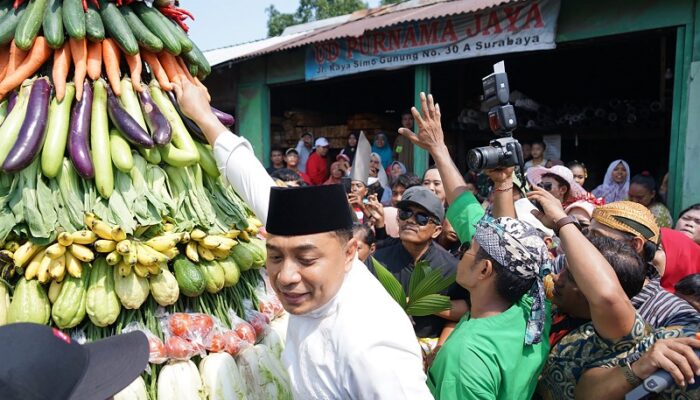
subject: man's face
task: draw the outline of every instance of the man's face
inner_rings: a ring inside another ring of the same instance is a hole
[[[328,153],[329,149],[329,146],[318,146],[316,149],[316,150],[321,157],[325,157]]]
[[[587,211],[579,207],[571,208],[567,214],[567,215],[575,217],[584,232],[586,232],[590,226],[591,222],[591,218]]]
[[[374,252],[375,247],[374,243],[370,246],[363,242],[360,237],[357,237],[360,235],[354,237],[357,241],[358,247],[358,257],[360,261],[365,262],[370,255]]]
[[[355,194],[356,195],[361,199],[365,198],[368,192],[368,190],[367,186],[363,183],[359,181],[352,181],[351,184],[351,193]]]
[[[474,238],[468,251],[464,253],[458,265],[456,276],[456,281],[459,285],[468,290],[474,288],[478,283],[478,273],[480,266],[484,261],[482,260],[478,262],[476,260],[476,255],[481,247]]]
[[[700,210],[693,210],[691,209],[681,216],[681,217],[677,222],[675,229],[681,232],[687,236],[692,239],[698,244],[700,244]]]
[[[443,238],[446,238],[448,242],[453,243],[460,241],[453,227],[446,217],[442,223],[442,233]]]
[[[343,282],[345,274],[351,269],[354,256],[357,249],[357,243],[354,238],[344,244],[333,232],[299,236],[285,236],[269,235],[267,239],[267,261],[266,266],[272,286],[279,298],[286,311],[296,315],[308,313],[324,305],[336,295]]]
[[[541,144],[537,143],[531,145],[531,154],[532,158],[537,159],[542,158],[544,153],[544,148]]]
[[[587,318],[589,306],[586,299],[576,284],[573,277],[565,267],[561,272],[553,277],[554,287],[552,301],[562,312],[574,317]]]
[[[294,169],[298,166],[299,158],[298,154],[294,152],[290,152],[285,158],[285,162],[286,162],[288,168],[293,169]]]
[[[278,166],[283,165],[283,163],[284,157],[282,152],[277,150],[273,150],[271,153],[271,161],[273,165]]]
[[[414,126],[414,121],[412,115],[408,113],[404,113],[401,118],[401,124],[403,128],[410,129],[412,130]]]
[[[555,178],[548,176],[546,176],[541,179],[542,187],[546,188],[550,188],[548,191],[561,202],[565,201],[565,196],[568,189],[566,186],[561,186]]]
[[[403,194],[404,193],[406,189],[404,186],[396,184],[392,189],[392,193],[391,204],[395,208],[400,200],[401,201]]]
[[[420,207],[409,205],[399,209],[397,214],[399,230],[399,237],[402,242],[407,242],[413,244],[419,245],[428,243],[438,237],[442,229],[440,224],[436,222],[434,218],[424,209]],[[420,225],[417,220],[425,220],[427,216],[429,221],[424,225]],[[402,215],[407,215],[406,219],[402,219]]]
[[[427,187],[430,190],[444,203],[446,197],[445,192],[440,175],[437,169],[431,169],[425,172],[425,176],[423,182],[423,186]]]
[[[304,135],[302,138],[303,141],[307,148],[312,146],[312,136],[310,135]]]
[[[332,166],[331,170],[331,174],[334,178],[339,179],[344,176],[345,173],[340,163],[334,163]]]

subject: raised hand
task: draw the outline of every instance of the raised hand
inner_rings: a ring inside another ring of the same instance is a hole
[[[422,91],[420,95],[422,115],[415,107],[412,107],[411,112],[419,128],[418,132],[415,135],[410,129],[404,128],[400,128],[398,132],[409,139],[412,143],[432,153],[435,150],[444,145],[444,134],[441,125],[441,115],[439,105],[434,103],[433,97],[430,93],[427,97]]]

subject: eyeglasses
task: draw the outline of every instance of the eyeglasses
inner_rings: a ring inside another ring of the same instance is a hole
[[[429,222],[433,222],[435,225],[440,224],[436,220],[427,214],[406,209],[398,209],[398,215],[399,219],[405,221],[414,216],[416,223],[420,226],[426,226]]]
[[[547,191],[551,191],[552,189],[552,183],[550,182],[540,182],[536,185],[541,188],[542,188]]]

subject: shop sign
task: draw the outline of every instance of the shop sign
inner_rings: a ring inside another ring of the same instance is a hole
[[[358,38],[343,38],[307,46],[305,65],[306,80],[317,80],[378,69],[388,69],[420,64],[424,64],[498,54],[551,49],[555,48],[556,25],[560,7],[560,0],[531,0],[483,10],[474,13],[448,16],[436,19],[410,22],[384,29],[368,32]]]

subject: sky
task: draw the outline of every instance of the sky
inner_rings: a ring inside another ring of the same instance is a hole
[[[189,33],[192,38],[202,50],[207,50],[267,38],[267,16],[265,9],[272,3],[280,12],[293,13],[299,5],[299,0],[185,0],[180,2],[181,6],[194,14],[196,20],[187,22],[190,27]],[[376,7],[381,0],[364,0],[372,7]]]

